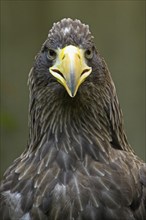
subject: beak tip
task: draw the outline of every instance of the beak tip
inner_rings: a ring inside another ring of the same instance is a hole
[[[73,81],[69,83],[68,88],[68,92],[70,96],[71,97],[73,97],[71,98],[75,97],[76,93],[76,90],[74,80],[71,80]]]
[[[75,97],[77,92],[74,90],[72,90],[68,88],[67,91],[70,97],[73,98]]]
[[[70,92],[69,95],[72,99],[73,98],[75,97],[75,93]]]

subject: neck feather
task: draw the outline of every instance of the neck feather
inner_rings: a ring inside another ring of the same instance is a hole
[[[42,83],[36,85],[32,75],[30,75],[30,96],[29,119],[29,127],[30,131],[29,136],[29,146],[30,150],[34,150],[39,147],[40,147],[47,141],[53,138],[53,141],[59,149],[59,143],[62,138],[69,142],[71,142],[73,138],[80,142],[79,138],[88,138],[90,142],[97,142],[99,147],[103,148],[106,146],[102,143],[107,143],[107,147],[111,147],[122,150],[131,151],[131,149],[128,143],[123,127],[123,119],[116,94],[115,88],[113,83],[104,85],[104,89],[96,87],[88,85],[88,89],[81,88],[77,94],[75,98],[70,98],[65,90],[59,85],[59,89],[54,90],[55,85],[56,87],[56,82],[52,83],[51,86],[45,86],[40,84]]]

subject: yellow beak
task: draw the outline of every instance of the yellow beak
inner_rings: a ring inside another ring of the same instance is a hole
[[[85,61],[84,55],[84,51],[81,49],[71,45],[69,45],[62,49],[58,49],[57,53],[57,57],[55,62],[53,66],[49,68],[50,72],[65,88],[70,96],[73,97],[75,96],[77,92],[79,87],[84,80],[88,77],[92,70],[92,68],[88,66],[87,65]]]

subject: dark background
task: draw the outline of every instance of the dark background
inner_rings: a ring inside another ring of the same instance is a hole
[[[90,29],[95,37],[96,46],[105,59],[112,74],[117,90],[122,109],[123,109],[126,132],[130,143],[136,152],[142,159],[146,159],[145,138],[145,47],[145,1],[117,1],[32,1],[24,1],[1,1],[1,155],[0,159],[1,163],[1,176],[7,167],[11,164],[13,160],[21,154],[25,148],[27,143],[28,130],[27,126],[28,104],[28,94],[27,79],[29,71],[33,63],[34,57],[39,50],[41,45],[46,38],[47,34],[53,23],[65,17],[77,18],[90,25]]]

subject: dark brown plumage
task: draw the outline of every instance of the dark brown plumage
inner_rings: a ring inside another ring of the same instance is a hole
[[[29,113],[29,136],[28,147],[20,157],[16,159],[4,175],[0,190],[1,192],[1,204],[0,213],[3,220],[73,220],[142,220],[146,219],[146,164],[136,156],[128,143],[123,126],[123,118],[112,79],[104,60],[100,55],[96,49],[91,34],[87,25],[82,24],[79,20],[64,19],[54,25],[50,31],[48,37],[37,56],[29,75],[30,100]]]

